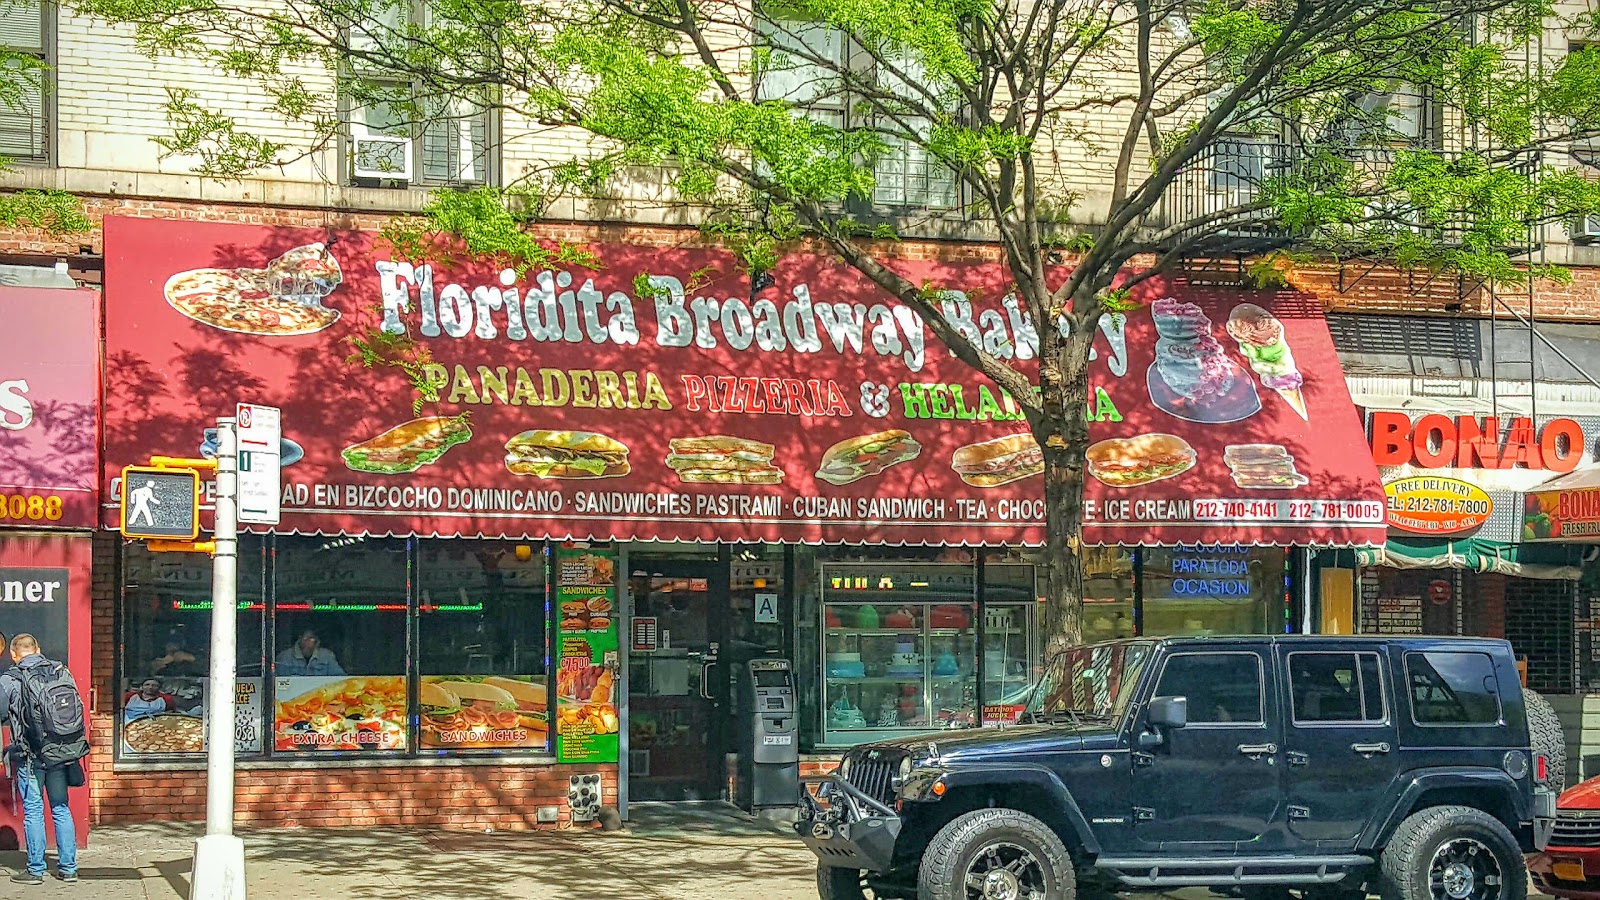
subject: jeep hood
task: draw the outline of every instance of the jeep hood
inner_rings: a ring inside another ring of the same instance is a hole
[[[928,755],[930,744],[936,747],[940,763],[952,765],[986,762],[1002,758],[1052,752],[1111,749],[1117,745],[1117,731],[1110,725],[1085,723],[1078,725],[1027,725],[942,731],[906,738],[875,742],[869,746],[900,748],[919,756]]]

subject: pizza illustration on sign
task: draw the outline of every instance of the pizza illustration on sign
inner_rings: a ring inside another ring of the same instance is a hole
[[[344,277],[337,261],[322,243],[314,243],[291,249],[263,268],[200,268],[177,273],[167,280],[163,293],[173,309],[197,322],[234,333],[269,336],[291,336],[311,334],[327,328],[340,319],[340,312],[323,305],[322,300],[341,284]]]

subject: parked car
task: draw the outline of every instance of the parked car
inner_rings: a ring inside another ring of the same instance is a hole
[[[1544,893],[1571,900],[1600,900],[1600,776],[1585,781],[1562,793],[1558,799],[1554,829],[1548,845],[1543,851],[1529,856],[1527,863],[1536,887]]]
[[[1123,641],[1075,649],[1052,660],[1019,725],[866,744],[845,754],[835,774],[809,780],[796,832],[818,858],[818,890],[824,900],[908,898],[923,900],[1070,900],[1089,879],[1140,891],[1206,886],[1248,896],[1285,895],[1290,887],[1327,900],[1378,892],[1388,900],[1525,900],[1524,854],[1546,847],[1565,748],[1549,704],[1523,688],[1509,643],[1477,638],[1260,636]]]

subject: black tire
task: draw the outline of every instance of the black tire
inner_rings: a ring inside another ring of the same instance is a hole
[[[1566,747],[1562,724],[1550,703],[1538,693],[1524,688],[1525,704],[1532,750],[1536,754],[1544,754],[1548,760],[1548,782],[1558,793],[1565,787]]]
[[[820,900],[869,900],[869,894],[863,879],[864,874],[861,870],[818,865],[817,874],[817,887]]]
[[[1478,809],[1458,806],[1438,806],[1416,812],[1402,822],[1382,852],[1378,874],[1379,894],[1383,900],[1526,900],[1529,881],[1518,842],[1501,822]]]
[[[918,900],[969,900],[985,896],[980,888],[969,889],[969,877],[1007,877],[1001,871],[1020,881],[1019,900],[1075,900],[1077,894],[1074,865],[1064,844],[1046,824],[1031,816],[1013,809],[996,808],[973,811],[956,818],[939,831],[926,849],[919,869]]]

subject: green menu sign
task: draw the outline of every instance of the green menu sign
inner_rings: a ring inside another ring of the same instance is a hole
[[[557,757],[563,763],[615,763],[618,759],[619,718],[616,703],[616,680],[619,657],[616,618],[616,567],[614,551],[585,548],[560,548],[556,551],[557,651]]]

